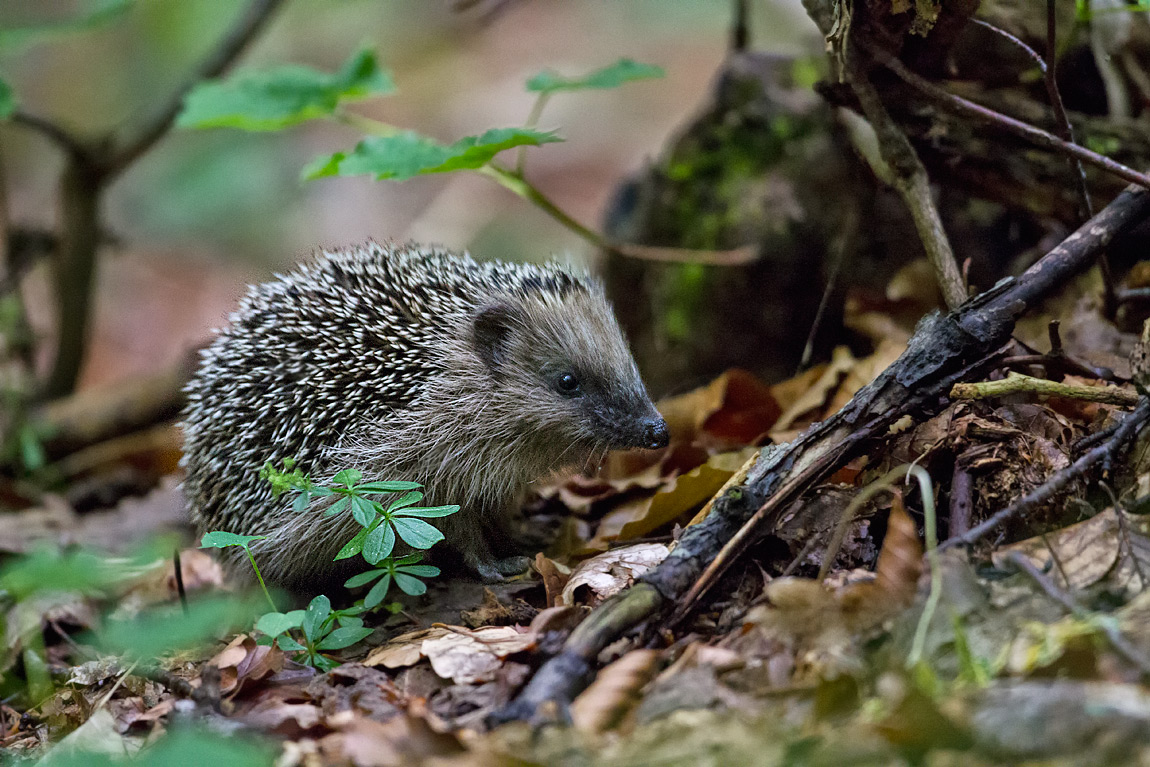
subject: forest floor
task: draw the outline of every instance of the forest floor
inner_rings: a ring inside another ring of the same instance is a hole
[[[537,710],[534,721],[496,725],[525,684],[594,608],[666,558],[685,529],[702,521],[719,491],[741,481],[765,445],[782,444],[836,411],[903,352],[914,328],[906,321],[934,300],[934,289],[928,286],[889,303],[852,306],[847,323],[873,342],[869,356],[839,348],[831,359],[773,387],[734,369],[703,388],[659,403],[674,439],[664,451],[611,455],[595,476],[579,475],[542,486],[528,510],[528,524],[558,531],[553,544],[524,576],[490,587],[449,573],[430,580],[425,595],[394,595],[386,610],[364,615],[346,611],[336,595],[285,634],[308,644],[311,629],[363,637],[347,647],[331,639],[317,658],[270,641],[260,605],[231,590],[210,551],[192,547],[175,470],[179,442],[175,427],[163,427],[143,446],[103,463],[92,455],[93,478],[0,519],[0,540],[10,556],[0,571],[0,588],[7,592],[0,744],[5,764],[39,756],[50,745],[46,764],[118,764],[140,752],[148,764],[412,765],[597,764],[927,765],[1144,763],[1150,756],[1150,698],[1141,684],[1150,673],[1150,524],[1146,520],[1150,478],[1145,439],[1115,454],[1105,472],[1084,472],[967,546],[932,547],[962,534],[1067,471],[1139,402],[1132,384],[1104,381],[1091,368],[1128,380],[1134,336],[1107,332],[1092,299],[1080,298],[1019,328],[1016,338],[1036,349],[1046,344],[1052,318],[1061,321],[1060,351],[1001,362],[933,417],[900,422],[877,448],[843,466],[787,508],[773,532],[730,563],[715,586],[660,625],[646,625],[601,650],[594,680],[568,705]],[[173,531],[184,546],[180,559],[191,612],[181,613],[170,556]],[[122,486],[157,485],[148,495],[101,504],[119,477]],[[62,553],[35,546],[62,533],[76,545]],[[17,481],[2,488],[10,499],[28,491]],[[898,277],[901,285],[915,284],[913,266]]]

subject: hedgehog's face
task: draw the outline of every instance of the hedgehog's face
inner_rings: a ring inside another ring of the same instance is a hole
[[[520,296],[485,306],[475,317],[475,344],[491,381],[492,404],[509,414],[521,432],[532,435],[531,443],[554,454],[552,463],[579,463],[599,451],[621,448],[659,448],[669,443],[666,423],[652,404],[608,303],[599,291],[580,285],[556,296],[553,292],[542,297]]]

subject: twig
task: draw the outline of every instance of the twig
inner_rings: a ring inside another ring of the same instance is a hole
[[[1007,556],[1007,561],[1019,572],[1027,576],[1053,601],[1075,617],[1084,618],[1090,614],[1072,595],[1060,588],[1035,566],[1022,552],[1014,551]],[[1098,621],[1096,624],[1116,653],[1141,671],[1143,676],[1150,676],[1150,659],[1124,637],[1119,630],[1108,621]]]
[[[55,272],[55,282],[58,344],[43,393],[48,400],[65,395],[74,390],[85,355],[96,262],[101,236],[101,205],[104,192],[113,180],[159,140],[172,125],[187,93],[197,82],[220,74],[231,65],[283,0],[253,0],[236,24],[175,92],[164,107],[132,136],[114,148],[107,142],[95,142],[88,150],[59,127],[27,115],[23,122],[50,136],[69,150],[69,156],[61,181],[61,203],[60,245]]]
[[[949,533],[951,537],[962,534],[969,530],[973,506],[973,478],[969,471],[963,464],[964,454],[956,457],[950,489]]]
[[[253,0],[228,33],[188,76],[183,83],[169,98],[168,102],[117,148],[100,165],[109,178],[116,176],[143,154],[167,132],[180,112],[185,96],[199,82],[219,76],[229,68],[268,21],[273,12],[282,4],[284,0]]]
[[[494,163],[490,163],[477,169],[478,173],[487,177],[534,205],[590,244],[621,256],[644,260],[673,263],[689,263],[720,266],[736,266],[754,262],[761,256],[756,246],[749,245],[727,250],[697,250],[693,249],[620,243],[609,239],[579,222],[567,213],[528,180],[511,170]]]
[[[838,233],[830,247],[831,266],[823,292],[808,334],[800,360],[796,371],[796,375],[808,367],[814,352],[815,345],[826,309],[832,296],[837,290],[840,276],[852,246],[858,235],[859,217],[858,205],[852,199]]]
[[[864,42],[865,49],[881,63],[902,80],[948,111],[969,116],[994,125],[1038,146],[1068,155],[1141,187],[1150,188],[1150,177],[1116,161],[1071,142],[1066,141],[1046,131],[950,93],[911,71],[896,58],[872,45]]]
[[[890,116],[860,63],[856,54],[848,52],[846,70],[849,82],[862,108],[863,113],[875,131],[882,159],[891,170],[891,180],[910,211],[927,256],[948,307],[955,308],[968,299],[964,281],[932,197],[928,174],[906,136]]]
[[[88,156],[91,149],[61,126],[47,119],[18,110],[8,118],[12,123],[25,127],[42,135],[56,144],[68,154],[75,156]]]
[[[1045,503],[1053,498],[1071,483],[1100,463],[1111,458],[1126,442],[1133,438],[1141,427],[1150,417],[1150,400],[1143,399],[1135,410],[1125,418],[1109,440],[1091,449],[1068,467],[1057,472],[1037,488],[962,535],[950,537],[939,549],[945,550],[960,545],[970,545],[980,540],[992,531],[1027,510]]]
[[[1027,393],[1068,398],[1128,407],[1136,406],[1140,398],[1137,393],[1112,386],[1100,387],[1066,384],[1034,377],[1011,371],[1005,379],[968,383],[958,383],[953,386],[950,393],[951,398],[964,400],[983,399],[1019,393]]]

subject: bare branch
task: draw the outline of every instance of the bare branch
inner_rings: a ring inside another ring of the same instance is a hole
[[[231,30],[189,75],[182,85],[172,95],[167,103],[132,136],[127,139],[101,163],[102,170],[110,177],[116,176],[142,155],[168,131],[179,113],[186,95],[198,82],[219,76],[231,66],[255,36],[265,25],[274,11],[282,4],[284,0],[253,0]]]
[[[848,56],[847,69],[848,80],[859,101],[865,116],[874,129],[879,145],[879,153],[891,172],[891,182],[908,207],[948,308],[954,308],[965,302],[968,296],[963,277],[959,269],[933,199],[927,172],[912,145],[890,116],[854,53]]]
[[[91,150],[84,143],[61,126],[47,119],[21,111],[17,111],[8,118],[11,122],[39,133],[54,143],[67,153],[76,156],[87,156]]]
[[[862,42],[867,51],[902,80],[948,111],[973,117],[992,124],[1036,145],[1073,157],[1133,184],[1150,189],[1150,177],[1118,162],[1079,145],[1059,138],[1053,134],[945,91],[924,78],[911,71],[896,58],[867,43]]]

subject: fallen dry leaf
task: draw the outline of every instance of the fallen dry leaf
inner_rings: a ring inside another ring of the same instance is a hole
[[[424,657],[421,649],[423,640],[430,637],[439,636],[447,630],[439,627],[432,627],[402,634],[392,639],[385,644],[372,650],[363,662],[367,667],[381,666],[392,669],[408,667],[416,664]]]
[[[1108,508],[1087,520],[1001,548],[992,554],[992,560],[997,567],[1008,568],[1006,558],[1013,552],[1020,552],[1064,589],[1080,590],[1106,579],[1115,586],[1141,591],[1145,586],[1138,571],[1150,577],[1150,542],[1142,518],[1128,515],[1126,519],[1127,536],[1123,534],[1122,525],[1114,509]]]
[[[348,764],[357,767],[405,767],[416,764],[423,764],[427,759],[448,757],[464,753],[464,747],[456,736],[435,731],[421,718],[402,713],[381,723],[367,718],[346,716],[332,717],[330,723],[339,730],[318,740],[324,764]]]
[[[721,453],[711,456],[704,464],[670,480],[652,496],[636,498],[621,504],[604,516],[597,529],[595,537],[587,543],[583,553],[603,551],[614,541],[625,541],[643,537],[695,509],[708,500],[753,456],[759,451],[755,448],[747,448],[741,451]]]
[[[210,662],[220,671],[220,692],[225,694],[234,693],[246,679],[259,679],[282,670],[284,663],[283,651],[272,645],[258,645],[253,637],[241,634],[236,637],[219,653]]]
[[[439,636],[425,639],[422,645],[422,652],[429,660],[433,669],[440,677],[451,680],[458,684],[470,684],[492,680],[506,656],[529,649],[535,645],[535,637],[529,633],[521,633],[510,627],[485,627],[474,630],[458,628],[445,632]]]
[[[362,664],[366,666],[383,666],[387,668],[398,668],[415,665],[425,656],[438,676],[462,684],[491,680],[506,656],[529,649],[535,645],[535,635],[530,632],[521,632],[506,626],[490,626],[477,629],[437,625],[430,628],[402,635],[383,646],[375,649]]]
[[[660,653],[654,650],[638,649],[627,653],[601,670],[596,677],[594,682],[573,701],[570,713],[575,727],[588,734],[600,734],[609,730],[626,729],[625,721],[641,700],[641,690],[658,674]]]
[[[562,594],[563,604],[570,605],[575,604],[575,592],[582,587],[588,587],[595,596],[594,602],[599,602],[629,585],[639,576],[666,558],[670,548],[663,544],[649,543],[629,546],[611,550],[580,563],[572,573]]]
[[[725,372],[706,386],[678,396],[661,400],[657,407],[666,419],[673,441],[701,441],[719,446],[737,446],[750,444],[772,427],[782,411],[771,393],[772,389],[746,370],[732,369]]]

